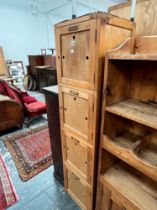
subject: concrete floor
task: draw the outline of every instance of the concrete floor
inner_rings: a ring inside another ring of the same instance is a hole
[[[18,174],[18,172],[10,154],[3,142],[4,139],[4,142],[8,135],[11,136],[15,134],[16,133],[21,132],[28,129],[25,127],[21,130],[13,129],[6,132],[8,133],[0,133],[0,152],[3,156],[10,172],[10,173],[14,186],[19,197],[19,201],[15,204],[7,209],[10,210],[80,210],[80,209],[64,190],[63,186],[54,178],[53,173],[53,166],[50,167],[46,170],[37,175],[28,181],[27,182],[23,182],[20,178]],[[30,94],[36,97],[40,100],[44,101],[44,98],[42,94],[35,92]],[[39,123],[42,124],[43,119],[37,119],[39,120],[35,120],[32,124],[32,127],[35,127],[39,125]]]

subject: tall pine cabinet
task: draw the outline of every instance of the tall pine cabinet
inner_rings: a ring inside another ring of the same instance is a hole
[[[57,72],[59,91],[59,101],[61,125],[62,147],[64,171],[64,181],[65,189],[78,204],[82,208],[80,209],[92,210],[94,204],[97,169],[97,157],[99,141],[101,104],[104,59],[106,51],[114,48],[126,39],[134,34],[134,24],[127,20],[119,18],[115,16],[100,12],[96,13],[93,13],[74,19],[62,22],[55,25],[57,58]]]

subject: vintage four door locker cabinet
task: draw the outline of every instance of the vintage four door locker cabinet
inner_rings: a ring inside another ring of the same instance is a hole
[[[134,24],[128,20],[122,19],[115,16],[100,12],[98,13],[94,13],[71,20],[60,23],[55,26],[56,32],[57,66],[57,73],[59,89],[60,119],[61,117],[62,148],[64,167],[64,180],[65,188],[82,209],[92,210],[95,193],[96,176],[97,166],[97,156],[99,137],[100,111],[101,97],[104,63],[104,57],[107,50],[112,49],[131,36],[134,32]]]

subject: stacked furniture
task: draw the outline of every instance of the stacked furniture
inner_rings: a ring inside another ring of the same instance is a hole
[[[30,75],[37,76],[36,70],[36,66],[44,66],[44,56],[42,55],[28,55],[29,66],[28,70],[28,74]]]
[[[27,67],[27,74],[25,77],[24,83],[25,85],[26,90],[36,90],[36,89],[41,91],[42,88],[48,86],[52,85],[52,82],[55,86],[57,81],[56,76],[56,56],[54,55],[28,55],[29,64]],[[43,84],[44,82],[44,86]]]
[[[99,178],[97,196],[97,210],[120,210],[124,209],[129,210],[157,210],[157,123],[157,40],[157,36],[152,37],[139,37],[135,39],[131,38],[120,47],[106,55],[104,85],[104,96],[103,103],[101,141],[99,155]]]
[[[36,77],[37,73],[36,70],[36,66],[45,66],[52,67],[54,70],[56,67],[56,56],[54,55],[28,55],[29,66],[30,66],[28,74],[33,75],[35,75]]]
[[[99,124],[100,120],[101,92],[103,74],[104,56],[106,51],[115,47],[129,37],[134,33],[134,24],[127,20],[123,19],[104,13],[94,13],[60,23],[55,26],[56,30],[56,41],[57,53],[56,57],[57,61],[57,73],[59,88],[60,120],[62,137],[62,148],[64,167],[64,182],[65,188],[82,209],[93,209],[95,193],[95,188],[97,165],[96,166],[99,140]]]
[[[57,85],[57,74],[56,69],[54,69],[49,67],[43,66],[39,66],[41,67],[36,67],[37,74],[38,86],[39,91],[43,91],[41,90],[45,87],[53,86]]]

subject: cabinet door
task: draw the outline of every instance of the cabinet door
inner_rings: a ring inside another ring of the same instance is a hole
[[[65,160],[67,163],[68,164],[72,165],[75,169],[83,178],[87,180],[88,183],[91,183],[91,179],[92,179],[91,175],[92,165],[92,147],[87,145],[85,142],[69,132],[65,131],[64,132],[64,146]]]
[[[58,28],[56,33],[57,41],[57,60],[59,69],[57,69],[58,73],[58,77],[59,83],[68,84],[76,87],[80,87],[90,89],[94,89],[94,72],[96,68],[95,67],[95,51],[96,43],[95,39],[96,33],[96,20],[89,20],[84,22],[71,25],[59,29]]]
[[[77,175],[70,171],[67,171],[68,182],[67,186],[67,190],[70,195],[71,195],[81,208],[82,209],[87,210],[85,209],[89,209],[88,206],[88,205],[90,198],[90,190],[88,186],[87,187],[86,183],[81,180]]]
[[[93,137],[93,131],[94,103],[94,95],[92,94],[87,93],[83,92],[73,89],[65,87],[61,87],[61,93],[62,97],[60,101],[61,101],[62,105],[61,109],[63,110],[62,115],[62,126],[65,128],[69,129],[73,132],[78,133],[76,134],[80,136],[87,142],[88,142],[92,143]]]

